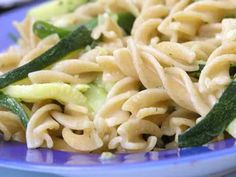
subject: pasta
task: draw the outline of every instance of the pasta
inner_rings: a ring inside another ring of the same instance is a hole
[[[17,115],[4,107],[0,111],[0,130],[5,141],[14,140],[27,143],[28,148],[38,148],[43,147],[75,152],[133,152],[148,151],[173,148],[177,147],[180,135],[199,124],[212,110],[232,81],[232,73],[236,73],[232,68],[236,62],[236,20],[234,16],[236,11],[236,2],[228,0],[204,0],[200,1],[184,0],[99,0],[83,4],[73,12],[51,17],[47,21],[55,31],[42,38],[35,31],[36,17],[26,17],[24,21],[14,23],[21,36],[17,46],[11,46],[0,55],[0,73],[4,75],[17,68],[27,65],[65,39],[72,26],[94,22],[97,24],[91,29],[91,36],[94,43],[88,46],[70,53],[46,67],[30,71],[25,79],[2,89],[4,93],[17,99],[27,112],[29,118],[27,128],[23,127]],[[236,121],[232,121],[225,130],[235,138]],[[125,20],[135,18],[130,27],[127,22],[119,20],[122,15],[126,15]],[[57,27],[67,34],[63,38],[61,31],[57,32]],[[52,90],[53,84],[61,88]],[[71,46],[64,46],[64,51]],[[31,89],[37,87],[37,92]],[[70,163],[74,163],[72,158]]]

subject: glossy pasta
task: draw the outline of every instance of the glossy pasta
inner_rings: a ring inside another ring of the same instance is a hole
[[[63,83],[77,89],[86,97],[89,90],[94,86],[101,90],[95,90],[94,103],[77,104],[71,100],[64,102],[53,97],[44,99],[28,99],[20,98],[27,107],[30,113],[30,119],[26,130],[21,124],[16,115],[4,109],[0,109],[0,130],[3,134],[4,140],[15,140],[27,143],[28,148],[35,148],[44,147],[76,152],[101,152],[105,151],[120,152],[134,152],[158,150],[177,147],[178,135],[195,125],[204,118],[221,96],[227,86],[233,80],[229,73],[230,66],[236,64],[236,21],[234,17],[236,13],[236,3],[231,0],[203,0],[199,1],[185,0],[99,0],[79,6],[75,11],[50,19],[51,23],[59,27],[64,27],[82,23],[98,16],[98,24],[91,33],[92,38],[100,41],[94,48],[90,47],[70,54],[60,61],[44,69],[29,73],[27,78],[15,84],[26,86],[40,84]],[[61,40],[57,34],[53,34],[43,39],[38,38],[33,31],[34,18],[26,17],[24,21],[14,23],[21,36],[17,46],[12,46],[0,55],[0,73],[2,74],[26,64],[56,44]],[[131,34],[126,34],[111,14],[118,12],[128,12],[134,15],[136,19],[131,30]],[[199,79],[190,74],[197,71],[201,63],[204,63],[204,67],[200,74]],[[236,124],[235,120],[229,126],[227,130],[232,136],[236,137],[235,131],[230,128]],[[93,105],[99,105],[97,109],[93,109]],[[105,97],[97,102],[98,97]]]

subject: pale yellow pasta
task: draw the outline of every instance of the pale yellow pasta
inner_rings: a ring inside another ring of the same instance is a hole
[[[121,28],[119,26],[108,14],[104,14],[102,17],[104,22],[98,25],[93,31],[91,35],[93,38],[97,40],[98,39],[102,36],[103,36],[105,42],[106,41],[113,40],[117,38],[121,38],[123,34],[123,32]]]
[[[108,81],[115,82],[123,78],[124,78],[124,76],[116,64],[116,59],[112,56],[101,56],[97,57],[97,60],[96,60],[98,64],[99,64],[103,71],[103,79],[105,82]]]
[[[211,0],[197,1],[193,3],[189,0],[188,1],[183,9],[170,15],[170,19],[168,25],[163,29],[170,28],[169,33],[167,33],[161,28],[158,29],[165,34],[169,36],[172,41],[187,40],[191,40],[197,33],[197,32],[203,23],[212,23],[219,22],[225,17],[228,15],[232,15],[235,12],[236,8],[236,4],[231,2],[217,1]],[[181,4],[184,1],[180,1]],[[176,6],[178,5],[177,3]]]
[[[224,44],[213,52],[207,61],[206,68],[205,66],[203,70],[201,73],[199,80],[199,87],[201,92],[206,93],[210,93],[209,96],[211,99],[211,104],[213,105],[221,95],[226,86],[230,83],[231,79],[229,74],[229,70],[230,64],[235,63],[236,59],[235,56],[235,49],[236,43],[234,42],[231,42]]]
[[[127,111],[131,112],[133,117],[138,119],[142,119],[148,116],[161,114],[165,114],[166,113],[168,109],[168,105],[167,103],[170,98],[169,97],[164,89],[146,89],[136,94],[130,98],[123,104],[122,109]]]
[[[49,70],[41,70],[43,71],[38,71],[30,73],[29,74],[28,76],[31,82],[34,83],[44,83],[61,82],[70,84],[74,84],[83,83],[83,80],[79,79],[78,77],[67,74],[62,72]],[[50,77],[47,76],[51,75],[50,76]]]
[[[79,151],[88,152],[95,150],[101,147],[102,147],[103,143],[99,136],[98,135],[94,130],[84,130],[83,134],[77,134],[73,133],[71,129],[67,128],[64,128],[62,132],[62,135],[66,143],[70,146]],[[80,142],[82,143],[77,143]]]
[[[15,22],[14,25],[16,27],[20,34],[21,35],[21,39],[19,41],[20,46],[22,47],[24,52],[27,52],[32,49],[35,48],[39,41],[39,40],[33,32],[32,28],[33,24],[36,21],[33,19],[28,17],[21,23],[19,23]]]
[[[43,53],[59,42],[60,39],[59,39],[58,35],[52,35],[48,37],[41,41],[36,45],[34,49],[30,50],[22,59],[19,64],[19,66],[21,66],[31,61],[35,58]]]
[[[125,101],[137,92],[135,91],[129,91],[127,92],[113,97],[106,102],[104,106],[100,109],[98,113],[96,114],[95,119],[99,119],[101,118],[106,120],[107,125],[111,127],[122,124],[123,123],[129,119],[129,114],[127,111],[123,111],[121,108]]]
[[[35,148],[39,147],[43,145],[43,143],[46,143],[46,147],[51,148],[53,147],[53,141],[49,133],[48,134],[48,130],[59,129],[59,124],[54,120],[53,119],[50,114],[51,111],[56,110],[60,111],[61,109],[58,105],[54,104],[50,104],[46,105],[37,110],[32,116],[29,122],[26,132],[26,136],[27,144],[28,148]]]
[[[0,72],[3,73],[4,73],[16,67],[21,60],[24,54],[19,48],[15,47],[11,47],[4,53],[0,54]]]
[[[221,41],[220,39],[210,38],[211,39],[201,40],[192,41],[184,43],[184,47],[185,46],[189,48],[193,51],[195,52],[196,56],[196,60],[199,61],[206,61],[213,51],[221,45]]]
[[[172,136],[175,135],[175,142],[179,141],[178,140],[178,135],[179,135],[188,128],[191,127],[192,127],[196,124],[195,121],[198,116],[196,113],[180,108],[178,108],[178,109],[168,116],[166,120],[162,123],[161,130],[164,135]]]
[[[236,19],[224,19],[222,22],[222,41],[223,43],[232,42],[236,40]]]
[[[12,113],[11,113],[7,111],[0,111],[0,130],[3,134],[3,139],[7,141],[11,139],[14,140],[22,142],[26,141],[25,140],[25,131],[20,121],[17,117],[17,116]]]
[[[150,5],[151,1],[150,0],[146,0],[142,5],[142,9],[141,13],[135,21],[135,22],[133,26],[132,34],[137,42],[148,44],[155,41],[156,43],[160,40],[157,36],[158,32],[157,27],[161,24],[162,20],[162,18],[168,15],[168,8],[163,5],[161,5],[161,2]]]
[[[113,138],[109,144],[109,148],[113,149],[120,145],[123,149],[137,151],[141,151],[139,150],[146,151],[150,151],[150,149],[153,149],[156,143],[157,139],[157,137],[161,137],[161,132],[159,127],[153,123],[149,121],[143,120],[132,120],[132,119],[119,126],[120,127],[116,130],[120,136]],[[142,134],[147,134],[151,135],[146,142],[141,135],[144,135]]]
[[[90,129],[94,128],[93,122],[89,120],[87,108],[71,104],[67,104],[69,105],[65,105],[64,112],[64,113],[56,111],[52,111],[51,114],[54,119],[64,127],[69,128],[75,130],[81,130]]]
[[[73,75],[77,75],[82,73],[95,72],[100,72],[102,71],[98,64],[92,62],[86,61],[75,59],[71,59],[67,60],[59,62],[53,66],[52,70],[58,71]]]
[[[222,29],[222,24],[220,23],[211,23],[209,24],[203,24],[199,29],[198,34],[199,32],[199,37],[204,38],[220,38],[217,36],[221,33]]]

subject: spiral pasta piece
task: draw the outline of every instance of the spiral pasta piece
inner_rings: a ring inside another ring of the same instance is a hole
[[[207,1],[198,1],[193,3],[189,5],[181,11],[175,12],[175,13],[171,15],[171,21],[168,25],[168,29],[169,27],[171,32],[169,34],[165,33],[162,29],[159,28],[159,30],[170,37],[173,41],[186,40],[192,39],[197,33],[200,27],[203,23],[211,23],[220,22],[224,17],[228,15],[233,14],[236,8],[236,4],[231,2],[226,3],[223,1],[205,0]],[[187,2],[190,3],[190,1]]]
[[[211,105],[214,105],[223,92],[226,87],[231,81],[231,79],[229,73],[230,64],[231,64],[235,63],[236,59],[235,50],[236,43],[235,42],[232,42],[224,44],[213,52],[209,58],[206,65],[202,71],[199,80],[199,88],[201,92],[209,94],[209,98]]]
[[[35,35],[33,32],[32,28],[35,21],[33,18],[28,17],[21,23],[15,22],[14,25],[19,32],[21,37],[20,41],[19,39],[19,44],[23,49],[24,52],[26,52],[32,49],[38,44],[39,40]]]
[[[71,129],[67,128],[64,128],[62,132],[62,135],[66,143],[70,146],[79,151],[86,152],[90,152],[99,148],[102,147],[103,143],[99,136],[98,135],[94,130],[84,130],[83,134],[79,134],[73,133]],[[80,142],[82,143],[77,143]]]
[[[165,91],[164,89],[147,89],[138,93],[131,97],[123,104],[122,108],[123,110],[131,112],[133,117],[137,118],[138,119],[142,119],[149,116],[154,115],[164,114],[167,112],[168,108],[168,104],[166,103],[169,99],[169,97]]]
[[[179,142],[178,141],[178,135],[179,135],[187,129],[192,127],[196,124],[195,121],[198,117],[198,116],[196,113],[186,110],[182,108],[177,108],[177,110],[170,114],[163,122],[161,126],[161,130],[164,135],[171,136],[175,136],[175,143]]]
[[[116,52],[115,57],[122,58],[121,56],[125,56],[121,60],[122,61],[126,60],[127,64],[125,65],[121,65],[119,59],[117,61],[119,66],[125,66],[120,71],[125,71],[128,65],[131,70],[123,73],[132,73],[131,77],[138,78],[146,88],[154,88],[158,86],[162,86],[166,89],[168,94],[176,103],[189,110],[198,112],[201,115],[205,115],[209,110],[209,105],[203,100],[202,96],[199,92],[197,86],[193,83],[189,77],[186,72],[178,67],[162,67],[158,61],[162,55],[159,51],[150,46],[148,48],[147,46],[141,47],[141,51],[138,51],[136,46],[133,40],[129,40],[128,43],[131,49],[129,54],[129,50],[125,49],[120,49],[118,55]],[[191,52],[188,48],[185,48],[179,44],[177,44],[181,49],[183,48],[190,53],[179,53],[177,49],[170,48],[165,41],[164,44],[160,43],[160,49],[171,52],[174,58],[175,55],[183,60],[183,55],[186,59],[186,61],[191,63],[195,58],[195,53]],[[162,62],[166,62],[165,57]],[[176,91],[181,94],[176,95]],[[193,68],[197,68],[196,64]],[[133,73],[136,71],[137,75]],[[169,46],[175,46],[173,44]],[[127,53],[121,53],[121,51]],[[174,60],[169,57],[172,61]],[[165,48],[167,45],[167,50]]]
[[[5,53],[1,53],[0,56],[0,72],[3,73],[4,73],[8,71],[13,69],[13,68],[17,67],[17,66],[21,60],[24,54],[19,48],[15,47],[10,47]]]
[[[149,151],[154,148],[155,144],[156,146],[157,138],[161,138],[161,132],[159,127],[153,123],[149,121],[143,120],[129,120],[120,126],[117,131],[120,136],[113,138],[109,144],[109,148],[112,149],[116,148],[120,145],[123,148],[127,150],[145,151]],[[151,135],[146,142],[142,137],[143,134],[146,134]]]
[[[196,56],[196,60],[199,61],[204,61],[208,60],[209,57],[213,51],[221,45],[221,41],[220,39],[216,39],[212,38],[212,39],[203,40],[199,40],[187,42],[183,44],[183,45],[187,47],[193,51],[195,52]]]
[[[25,142],[25,137],[24,139],[25,133],[25,131],[18,117],[14,114],[10,112],[6,111],[0,111],[0,130],[3,134],[3,139],[7,141],[11,139],[14,140],[22,142]]]
[[[49,104],[43,106],[34,113],[31,118],[28,124],[28,126],[26,132],[26,136],[27,144],[28,148],[37,148],[42,146],[45,141],[48,148],[52,148],[53,146],[53,142],[52,138],[49,133],[48,130],[59,129],[59,124],[54,120],[53,119],[50,114],[51,111],[56,110],[60,111],[61,109],[58,105],[54,104]]]
[[[104,22],[98,25],[93,31],[91,35],[94,39],[99,39],[102,35],[104,39],[104,41],[109,41],[113,40],[117,38],[121,38],[123,36],[123,32],[121,28],[119,26],[109,15],[105,13],[102,17]]]
[[[90,121],[88,116],[88,112],[87,108],[80,106],[72,104],[67,104],[64,109],[64,113],[63,113],[59,111],[52,111],[51,114],[54,119],[64,127],[75,130],[80,130],[91,129],[94,127],[93,122]]]
[[[29,74],[28,76],[31,82],[34,83],[40,84],[42,83],[46,83],[61,82],[71,84],[76,84],[83,83],[83,80],[82,80],[77,77],[61,72],[49,70],[41,70],[43,71],[38,71],[30,73]],[[50,77],[47,76],[51,75],[50,76]]]
[[[133,26],[132,35],[133,35],[135,40],[138,42],[145,44],[149,44],[150,42],[154,41],[158,42],[160,40],[157,36],[158,33],[157,28],[161,23],[163,18],[168,15],[168,8],[163,5],[161,5],[160,1],[158,4],[158,2],[154,5],[150,6],[150,0],[146,0],[142,5],[143,7],[141,13],[136,20]]]
[[[59,39],[58,35],[54,34],[56,35],[52,35],[46,38],[39,42],[35,48],[29,51],[22,59],[19,64],[19,66],[21,66],[31,61],[42,54],[43,53],[52,47],[59,42],[60,39]]]

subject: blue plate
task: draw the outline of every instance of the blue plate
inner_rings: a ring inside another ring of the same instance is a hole
[[[22,144],[14,142],[0,142],[0,167],[4,167],[30,171],[52,173],[70,177],[75,176],[86,177],[90,176],[103,177],[107,177],[111,176],[116,177],[126,176],[135,177],[169,177],[173,176],[177,177],[192,176],[199,176],[215,174],[226,173],[236,167],[236,147],[234,138],[227,140],[211,144],[207,146],[170,150],[155,152],[128,154],[118,154],[113,158],[109,160],[101,160],[99,154],[84,154],[63,152],[45,149],[28,150],[25,144]],[[36,3],[11,11],[0,16],[0,22],[1,26],[0,31],[0,50],[5,50],[10,45],[14,43],[9,34],[16,34],[16,32],[11,24],[15,20],[22,20],[24,17],[27,11],[32,5],[36,5]],[[38,0],[37,3],[42,2]]]

